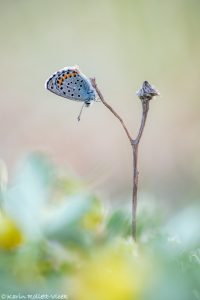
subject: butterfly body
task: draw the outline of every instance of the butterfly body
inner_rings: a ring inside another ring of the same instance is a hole
[[[58,71],[49,78],[46,83],[46,88],[57,95],[71,100],[83,102],[88,106],[90,105],[92,101],[95,101],[95,92],[88,78],[82,73],[81,72],[78,67],[67,67],[63,69]]]

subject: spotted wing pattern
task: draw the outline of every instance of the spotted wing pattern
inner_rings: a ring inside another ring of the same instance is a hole
[[[80,72],[80,70],[76,67],[67,67],[57,72],[47,80],[46,84],[46,88],[50,91],[62,97],[72,100],[85,102],[85,103],[90,105],[91,101],[95,100],[95,92],[90,82],[86,76]]]

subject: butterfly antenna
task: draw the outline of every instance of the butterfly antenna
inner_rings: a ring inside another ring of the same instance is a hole
[[[77,120],[80,121],[80,119],[83,109],[85,105],[85,102],[84,102],[81,108],[79,115],[78,114]]]

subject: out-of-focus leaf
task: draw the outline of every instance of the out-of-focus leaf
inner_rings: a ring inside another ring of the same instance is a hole
[[[163,214],[161,209],[158,209],[158,205],[156,201],[151,195],[141,194],[139,203],[138,203],[137,224],[137,239],[141,241],[143,243],[147,243],[151,240],[154,240],[158,238],[161,233],[161,229],[163,222]]]
[[[93,213],[94,208],[97,204],[96,202],[96,198],[85,195],[79,196],[66,198],[65,202],[57,208],[49,219],[46,225],[46,232],[47,236],[53,239],[61,241],[65,244],[79,244],[80,246],[87,245],[91,244],[91,235],[89,231],[85,227],[84,221],[87,216]]]
[[[200,246],[200,217],[199,219],[200,213],[200,207],[198,206],[196,207],[191,207],[182,211],[174,216],[168,223],[165,228],[166,232],[172,237],[179,241],[180,245],[181,244],[184,249],[191,249],[196,246]]]
[[[51,165],[48,160],[41,155],[37,154],[27,157],[19,166],[15,175],[12,185],[9,190],[5,194],[5,208],[8,213],[17,223],[24,232],[26,236],[31,239],[37,239],[42,236],[42,226],[44,222],[44,218],[47,202],[49,198],[50,189],[51,189],[53,170]]]
[[[106,229],[108,236],[112,237],[119,236],[123,236],[125,237],[130,235],[131,233],[131,219],[130,212],[127,212],[129,211],[122,208],[117,210],[108,217],[106,225]]]

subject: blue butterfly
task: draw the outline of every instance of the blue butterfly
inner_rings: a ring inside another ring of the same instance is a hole
[[[78,117],[78,120],[80,120],[80,116],[83,108],[85,106],[89,107],[91,103],[96,100],[96,96],[95,91],[91,84],[90,80],[81,72],[77,66],[73,66],[75,67],[67,67],[63,69],[58,71],[49,78],[46,83],[46,88],[57,95],[68,99],[71,100],[77,101],[84,102],[80,113]]]

